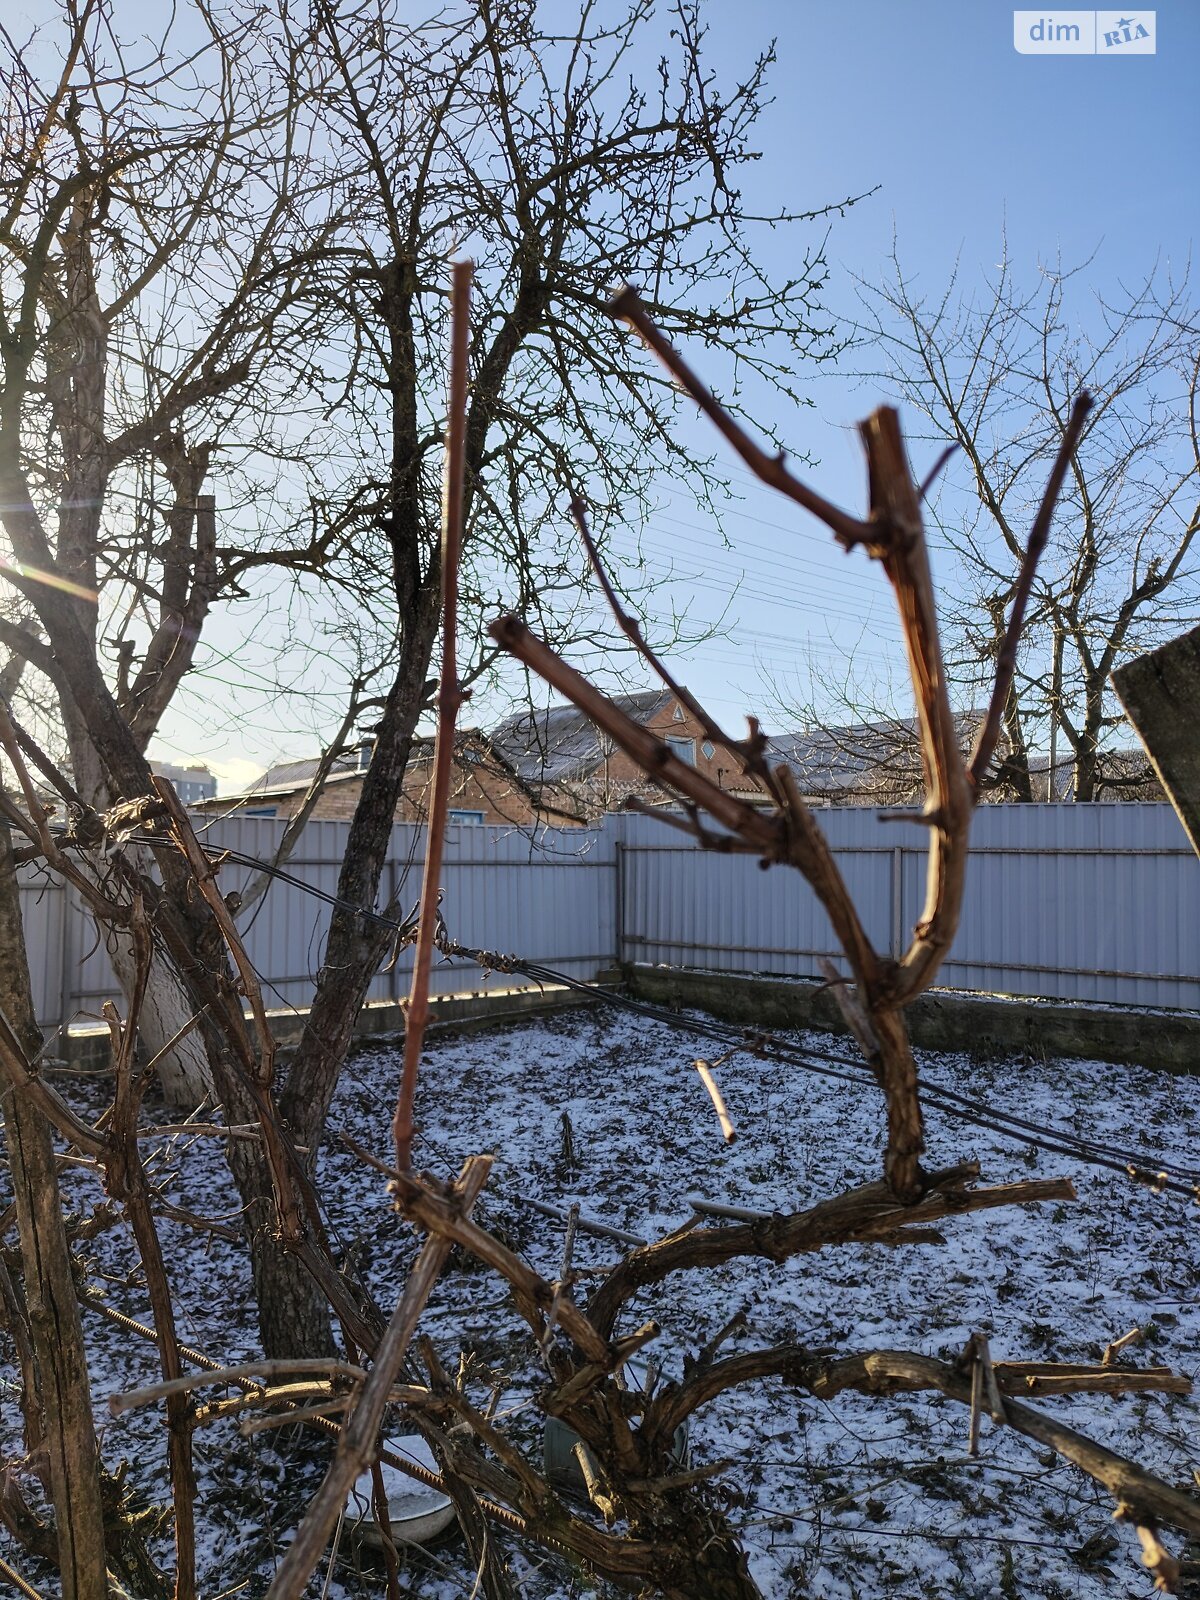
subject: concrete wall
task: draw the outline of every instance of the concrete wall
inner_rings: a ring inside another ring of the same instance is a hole
[[[1154,1013],[1027,1000],[978,997],[938,989],[921,996],[906,1012],[912,1041],[920,1048],[991,1055],[1029,1054],[1145,1065],[1177,1073],[1200,1074],[1200,1016],[1186,1013]],[[810,1029],[844,1035],[844,1023],[830,993],[821,984],[627,965],[622,974],[632,995],[660,1005],[703,1010],[733,1023],[761,1029]]]

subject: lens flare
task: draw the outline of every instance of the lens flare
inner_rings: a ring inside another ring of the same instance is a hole
[[[57,573],[47,571],[0,557],[0,576],[8,577],[12,581],[19,580],[43,584],[94,604],[98,602],[98,595],[96,591],[74,582]]]

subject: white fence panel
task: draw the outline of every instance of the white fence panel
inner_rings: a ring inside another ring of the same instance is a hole
[[[953,950],[938,979],[944,987],[1108,1003],[1200,1009],[1200,865],[1169,805],[984,805],[974,819],[963,916]],[[797,872],[779,866],[764,874],[752,857],[707,855],[643,816],[621,822],[622,957],[637,962],[805,977],[817,976],[820,955],[839,956],[826,915]],[[820,820],[876,948],[898,954],[923,906],[926,847],[923,830],[864,807],[822,810]]]
[[[1200,1008],[1200,865],[1169,805],[985,806],[976,815],[961,930],[939,981],[946,986],[1140,1006]],[[910,921],[920,903],[910,890]],[[923,860],[914,860],[914,876],[923,869]]]
[[[67,954],[64,942],[66,933],[67,897],[62,883],[46,869],[34,866],[18,868],[19,899],[36,1017],[44,1025],[62,1014],[66,998],[65,985],[70,969],[65,959]]]
[[[581,979],[592,980],[615,960],[813,978],[822,955],[839,957],[828,918],[798,873],[779,866],[764,872],[752,858],[704,852],[651,817],[610,817],[600,829],[521,829],[452,824],[447,839],[442,913],[451,938],[473,948],[532,960]],[[939,981],[947,987],[1095,1002],[1200,1009],[1200,866],[1171,808],[1164,805],[983,806],[976,815],[961,926]],[[295,882],[274,878],[263,898],[239,919],[269,1005],[307,1007],[321,961],[340,866],[350,825],[342,821],[310,822],[286,871]],[[823,810],[821,822],[877,949],[901,951],[923,906],[926,844],[923,830],[864,808]],[[25,867],[20,880],[36,1000],[43,1025],[94,1014],[117,987],[92,921],[49,874]],[[395,897],[403,914],[416,904],[423,865],[424,831],[415,825],[396,825],[381,885],[381,905]],[[272,858],[285,824],[275,819],[236,817],[214,821],[203,832],[204,843],[258,861]],[[441,993],[530,986],[530,979],[455,960],[435,967],[434,988]],[[400,998],[408,992],[410,949],[372,984],[371,998]],[[220,872],[223,891],[243,888],[255,869],[231,860]]]
[[[443,917],[452,938],[477,950],[518,955],[587,981],[612,964],[616,941],[615,845],[612,831],[572,829],[521,830],[456,823],[449,828],[445,852]],[[273,877],[264,896],[237,919],[269,1007],[307,1007],[320,969],[349,823],[317,820],[308,825],[284,869],[293,882]],[[116,978],[90,918],[81,912],[74,897],[46,873],[22,872],[22,899],[39,1020],[45,1026],[97,1016],[102,1001],[117,994]],[[271,861],[286,824],[276,819],[231,817],[200,827],[205,847],[237,853],[220,871],[221,891],[243,890],[257,870],[235,858]],[[400,823],[395,826],[380,888],[381,908],[394,896],[404,915],[417,902],[424,862],[424,828]],[[432,988],[438,993],[535,986],[521,975],[486,973],[475,962],[461,960],[435,965]],[[371,1000],[407,996],[413,953],[408,949],[371,984]]]

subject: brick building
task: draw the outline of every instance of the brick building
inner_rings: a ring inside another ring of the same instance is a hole
[[[542,822],[557,826],[583,826],[624,805],[632,796],[649,806],[670,804],[663,792],[573,706],[515,713],[490,732],[463,729],[456,739],[450,817],[453,822],[521,826]],[[822,728],[777,736],[768,741],[767,760],[790,765],[802,795],[813,805],[844,804],[890,805],[920,801],[924,785],[915,723],[910,718],[891,721]],[[662,739],[680,759],[698,768],[718,785],[753,803],[764,798],[726,750],[712,741],[687,708],[667,689],[613,697],[624,712]],[[201,801],[208,812],[287,818],[300,809],[318,765],[316,758],[272,766],[243,794]],[[348,819],[353,815],[373,748],[369,741],[339,756],[311,813],[314,819]],[[414,747],[396,816],[398,822],[424,819],[432,773],[433,741],[421,738]],[[981,716],[975,711],[958,717],[963,750],[969,749]]]
[[[583,713],[568,705],[535,712],[523,711],[503,721],[489,736],[492,745],[508,767],[533,791],[543,796],[572,795],[580,812],[589,819],[619,808],[632,795],[651,805],[665,802],[663,793],[624,752],[614,747]],[[613,697],[615,705],[666,743],[680,759],[700,769],[716,783],[735,788],[742,776],[727,752],[711,742],[690,712],[666,689]]]
[[[558,826],[586,825],[636,794],[652,805],[665,798],[620,750],[614,750],[583,714],[570,707],[555,707],[541,713],[518,713],[490,732],[463,730],[456,741],[450,814],[454,822],[525,826],[540,821]],[[667,690],[617,697],[616,704],[666,741],[682,759],[703,769],[718,782],[730,784],[738,775],[727,753],[713,746],[685,708]],[[272,766],[243,793],[202,801],[207,813],[288,818],[300,808],[319,764],[316,757]],[[311,814],[315,820],[352,817],[373,746],[367,741],[337,758]],[[421,738],[413,751],[396,815],[398,821],[422,820],[425,816],[432,773],[433,740]]]
[[[487,735],[466,729],[457,736],[449,820],[460,823],[527,826],[539,820],[557,825],[582,825],[586,820],[569,791],[559,792],[553,784],[535,788],[525,783],[492,747]],[[243,793],[203,801],[202,808],[210,814],[289,818],[301,808],[319,764],[317,757],[273,765]],[[337,757],[310,814],[314,820],[349,820],[354,814],[373,747],[369,741]],[[396,821],[424,820],[432,774],[433,740],[424,738],[417,740],[407,769]]]

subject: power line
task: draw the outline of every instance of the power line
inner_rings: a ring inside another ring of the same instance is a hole
[[[795,565],[785,558],[776,559],[756,546],[748,550],[713,539],[704,544],[704,554],[741,569],[743,579],[768,585],[773,599],[793,595],[803,603],[827,595],[834,604],[841,601],[852,602],[860,600],[868,588],[861,575],[844,575],[818,563],[802,563],[803,571],[797,572]],[[688,550],[681,551],[678,540],[669,529],[660,526],[657,520],[651,520],[637,537],[638,550],[649,549],[651,553],[675,561],[683,554],[695,555],[699,540],[688,539]],[[870,602],[888,600],[886,583],[868,586]],[[691,533],[703,534],[706,529],[661,514],[664,521],[679,521],[679,526]],[[858,604],[853,613],[860,617],[862,608]]]
[[[1058,1153],[1129,1176],[1133,1167],[1146,1181],[1168,1175],[1163,1187],[1200,1199],[1200,1170],[1163,1162],[1152,1172],[1145,1168],[1145,1153],[1130,1152],[1044,1124],[1034,1124],[1006,1112],[997,1111],[923,1078],[919,1081],[924,1103],[952,1117],[1001,1134],[1050,1153]],[[793,1046],[771,1034],[761,1034],[710,1019],[683,1018],[671,1010],[601,990],[602,1001],[637,1013],[674,1029],[713,1038],[717,1042],[860,1087],[878,1089],[875,1079],[855,1057]],[[495,955],[512,968],[543,982],[556,982],[589,994],[597,993],[592,986],[547,967]],[[464,949],[454,952],[485,967],[489,953]]]
[[[811,524],[811,517],[791,525],[736,509],[740,502],[732,502],[721,506],[714,514],[722,518],[740,519],[785,534],[794,539],[809,539],[829,549],[832,544],[832,535],[805,523]],[[761,494],[772,504],[779,504],[778,494],[748,470],[735,464],[731,464],[732,472],[743,480],[743,486]],[[935,539],[927,529],[926,542],[932,547],[954,555],[960,553],[958,547],[944,539]],[[671,480],[660,477],[660,481],[670,484]],[[674,484],[676,494],[680,493],[678,485]]]

